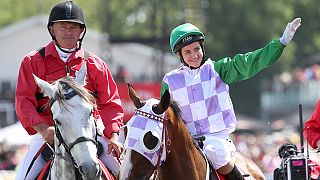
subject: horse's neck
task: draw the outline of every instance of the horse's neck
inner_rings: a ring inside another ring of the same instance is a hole
[[[171,142],[171,152],[167,157],[165,163],[161,166],[160,170],[160,174],[161,179],[175,179],[179,180],[190,179],[205,179],[206,164],[204,159],[198,151],[194,145],[191,137],[185,125],[181,122],[182,124],[175,122],[173,126],[169,127],[169,135]]]
[[[199,157],[201,158],[201,155],[193,143],[192,138],[188,130],[182,120],[178,120],[181,122],[175,122],[175,125],[172,127],[170,127],[169,132],[171,132],[169,136],[171,140],[172,143],[171,148],[172,150],[175,149],[172,153],[173,156],[169,155],[168,159],[172,158],[176,158],[175,159],[174,161],[178,162],[189,161],[193,161]],[[188,164],[184,163],[183,164],[187,166],[187,165]]]
[[[74,165],[70,162],[60,157],[62,156],[66,157],[71,160],[71,158],[70,156],[66,151],[63,145],[58,146],[59,144],[59,142],[56,138],[55,140],[55,152],[61,155],[55,155],[55,157],[53,161],[53,164],[51,172],[51,179],[56,180],[54,179],[61,180],[71,180],[75,179],[75,169]]]

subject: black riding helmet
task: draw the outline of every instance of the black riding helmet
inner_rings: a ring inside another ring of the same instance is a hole
[[[80,24],[83,29],[84,27],[84,31],[82,36],[79,40],[79,45],[76,49],[75,51],[79,50],[81,47],[83,38],[84,38],[86,31],[86,27],[84,18],[84,14],[80,6],[76,4],[71,1],[67,1],[56,4],[53,8],[50,13],[48,22],[47,27],[49,32],[51,36],[54,41],[56,40],[54,36],[50,33],[49,27],[53,25],[54,23],[59,22],[74,22]],[[60,50],[67,53],[72,53],[65,50],[64,50],[56,43]]]

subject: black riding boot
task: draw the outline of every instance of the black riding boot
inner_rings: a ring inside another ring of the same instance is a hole
[[[225,175],[225,179],[228,180],[244,180],[244,178],[236,166],[234,166],[234,167],[230,173]]]

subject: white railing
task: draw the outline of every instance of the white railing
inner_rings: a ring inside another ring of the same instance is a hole
[[[0,100],[0,128],[2,128],[8,125],[15,123],[16,119],[15,112],[15,108],[14,103],[13,101],[5,100]]]
[[[261,107],[262,109],[270,112],[274,112],[286,110],[289,110],[297,107],[297,104],[301,104],[307,107],[314,107],[320,98],[320,81],[312,80],[302,83],[293,83],[284,91],[275,91],[263,92],[261,95]]]

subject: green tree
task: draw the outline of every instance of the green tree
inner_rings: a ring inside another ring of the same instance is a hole
[[[252,0],[217,0],[212,2],[206,11],[208,17],[207,20],[207,39],[208,55],[214,59],[219,59],[223,57],[229,56],[231,57],[238,53],[243,53],[257,49],[262,47],[272,39],[280,37],[288,22],[296,16],[293,12],[294,4],[289,2],[291,0],[277,1],[272,1],[262,0],[258,1]],[[260,83],[263,78],[272,78],[272,74],[277,73],[285,69],[289,69],[294,59],[295,42],[293,41],[286,49],[284,54],[276,64],[260,73],[251,79],[231,85],[231,93],[236,110],[248,114],[259,116],[259,108],[260,103]]]
[[[205,48],[207,56],[215,60],[225,57],[254,50],[263,46],[272,39],[280,37],[288,22],[296,17],[302,17],[302,26],[298,31],[294,39],[286,49],[278,62],[270,68],[268,68],[251,79],[231,85],[231,93],[237,111],[257,116],[259,112],[260,85],[263,80],[272,80],[274,75],[283,71],[291,71],[294,67],[307,65],[309,62],[304,61],[305,57],[318,53],[320,46],[320,20],[320,0],[283,0],[279,1],[261,0],[151,0],[78,0],[74,2],[81,5],[85,13],[87,26],[108,34],[111,40],[120,42],[129,41],[135,41],[150,45],[160,49],[165,52],[170,52],[169,45],[169,35],[172,29],[183,22],[191,22],[205,32],[206,36]],[[60,0],[45,1],[41,0],[1,0],[0,5],[0,28],[38,14],[48,14],[53,5]],[[158,70],[160,80],[164,72]],[[163,64],[159,61],[159,68]]]

